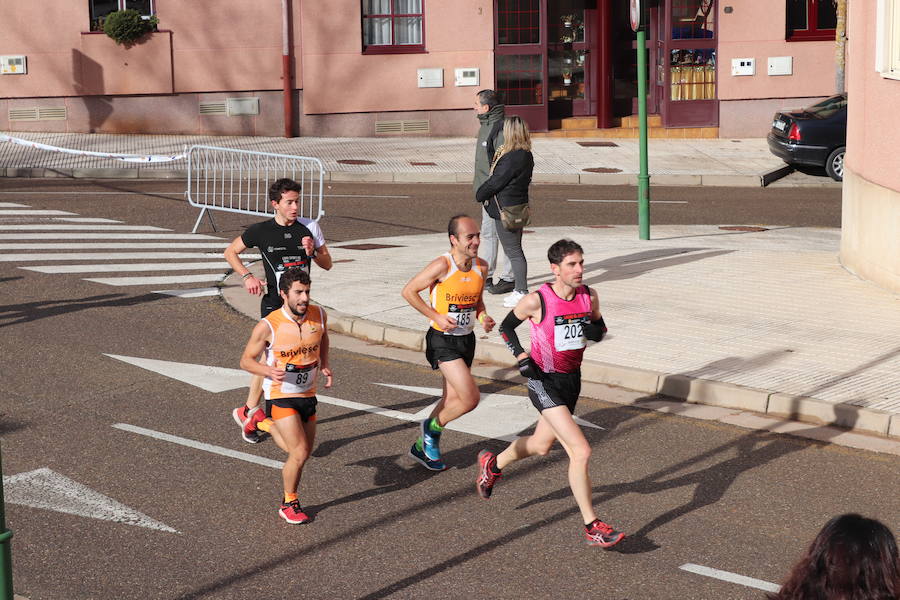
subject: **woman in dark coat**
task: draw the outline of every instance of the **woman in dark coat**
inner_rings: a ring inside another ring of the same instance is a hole
[[[504,299],[504,307],[514,307],[521,298],[528,293],[527,284],[527,265],[521,243],[523,230],[507,231],[502,223],[498,206],[505,207],[529,203],[529,186],[531,181],[534,163],[531,148],[531,140],[526,123],[519,116],[512,116],[505,119],[503,130],[504,145],[497,149],[490,178],[482,184],[476,193],[476,199],[484,204],[485,210],[495,221],[497,234],[504,251],[511,264],[515,280],[515,290]]]

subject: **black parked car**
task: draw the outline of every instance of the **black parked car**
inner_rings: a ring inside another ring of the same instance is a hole
[[[771,152],[789,164],[820,166],[824,167],[828,175],[836,181],[842,181],[846,138],[847,110],[847,94],[843,93],[830,97],[799,111],[775,113],[772,128],[767,138]]]

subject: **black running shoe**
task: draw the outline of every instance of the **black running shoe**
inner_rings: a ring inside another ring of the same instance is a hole
[[[491,286],[489,293],[496,295],[505,294],[513,291],[515,287],[515,282],[502,279],[499,279],[496,283]]]

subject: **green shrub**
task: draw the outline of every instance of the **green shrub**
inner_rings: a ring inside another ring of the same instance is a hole
[[[158,23],[157,17],[152,16],[148,19],[143,19],[137,10],[129,9],[109,13],[104,20],[103,27],[104,32],[118,44],[129,45],[147,33],[155,30]]]

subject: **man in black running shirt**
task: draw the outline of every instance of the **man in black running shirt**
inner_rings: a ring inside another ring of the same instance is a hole
[[[252,247],[258,248],[263,259],[266,283],[266,291],[261,300],[261,318],[282,306],[282,300],[278,290],[280,275],[290,267],[300,267],[309,274],[312,260],[321,268],[329,271],[333,264],[318,223],[310,219],[298,218],[301,187],[299,183],[287,178],[275,180],[268,190],[268,196],[275,211],[275,218],[249,226],[242,235],[235,238],[224,252],[224,256],[234,271],[241,276],[243,285],[249,294],[258,295],[263,293],[262,283],[242,263],[238,254]],[[264,419],[264,411],[259,411],[262,378],[254,376],[245,405],[233,410],[233,419],[241,426],[243,439],[250,443],[258,443],[257,424]]]

